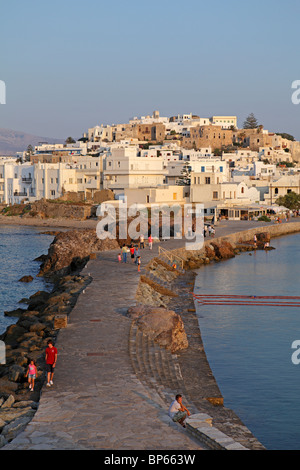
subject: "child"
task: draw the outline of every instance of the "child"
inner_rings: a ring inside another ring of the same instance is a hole
[[[138,272],[140,272],[141,258],[139,255],[137,258]]]
[[[119,253],[118,256],[118,262],[121,263],[121,253]]]
[[[37,373],[37,369],[34,360],[31,360],[26,373],[25,376],[26,378],[28,375],[29,388],[32,393],[34,390],[34,385]]]

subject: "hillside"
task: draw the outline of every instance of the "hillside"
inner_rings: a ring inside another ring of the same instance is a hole
[[[58,139],[46,137],[42,137],[25,133],[20,131],[16,131],[9,129],[0,128],[0,155],[13,155],[17,152],[25,151],[30,144],[33,146],[37,145],[40,142],[57,143],[61,143],[65,142],[61,139]]]

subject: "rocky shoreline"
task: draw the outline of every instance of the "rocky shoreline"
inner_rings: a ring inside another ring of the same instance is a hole
[[[68,317],[75,305],[78,297],[92,280],[89,275],[83,274],[83,269],[89,259],[95,258],[95,252],[116,248],[120,245],[115,241],[101,241],[97,237],[94,229],[77,229],[66,232],[57,232],[55,237],[48,250],[48,254],[36,259],[41,262],[39,276],[47,277],[53,284],[52,292],[38,291],[27,299],[19,301],[27,305],[27,309],[19,308],[4,314],[18,319],[15,323],[9,326],[4,333],[0,335],[0,341],[4,341],[6,352],[6,363],[0,366],[0,448],[5,445],[24,429],[31,420],[36,412],[45,378],[45,351],[49,338],[55,343],[59,330],[67,325]],[[32,358],[35,362],[37,367],[37,374],[34,391],[30,393],[25,375],[29,362]]]
[[[27,309],[19,309],[5,314],[19,317],[17,322],[9,327],[0,337],[6,346],[6,364],[0,366],[0,447],[4,446],[25,428],[36,412],[45,378],[44,367],[44,353],[48,339],[56,340],[59,330],[67,325],[69,315],[77,301],[78,296],[92,280],[88,275],[83,275],[83,268],[89,259],[94,258],[96,252],[120,247],[116,241],[98,241],[94,230],[84,229],[58,233],[49,248],[48,255],[39,258],[42,262],[39,275],[50,277],[54,284],[53,290],[49,292],[39,291],[23,302],[27,302]],[[241,251],[249,251],[253,249],[251,243],[233,247],[230,243],[211,240],[200,253],[197,252],[185,259],[185,275],[158,258],[154,258],[146,268],[147,274],[141,277],[137,292],[137,310],[129,312],[136,322],[139,318],[141,328],[146,329],[148,335],[154,335],[155,339],[161,342],[161,346],[177,352],[184,371],[189,371],[193,375],[193,371],[187,367],[186,354],[191,358],[195,353],[190,337],[196,338],[197,348],[204,356],[203,365],[206,360],[200,334],[191,331],[195,326],[196,315],[191,315],[193,308],[190,293],[195,275],[193,270],[212,261],[216,262],[234,256]],[[201,373],[202,380],[209,391],[210,399],[201,400],[201,407],[217,417],[222,416],[221,407],[214,408],[222,399],[207,362],[205,374]],[[35,359],[38,371],[34,392],[30,392],[25,374],[29,359]],[[156,307],[156,314],[151,319],[168,315],[168,329],[165,324],[146,322],[145,307],[148,314],[153,312],[153,307]],[[229,418],[227,409],[223,421]],[[239,419],[231,416],[231,422]],[[245,439],[245,429],[241,438]],[[252,439],[246,431],[247,439]],[[184,291],[188,292],[187,296],[182,295]],[[238,421],[238,427],[243,425]],[[219,424],[222,428],[222,419]],[[189,314],[183,315],[183,311]],[[253,448],[257,448],[256,442]]]

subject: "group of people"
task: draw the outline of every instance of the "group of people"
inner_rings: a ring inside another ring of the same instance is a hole
[[[57,358],[57,348],[53,345],[52,340],[48,340],[46,349],[45,354],[46,369],[47,379],[47,386],[50,387],[53,383],[53,379]],[[35,382],[37,375],[37,369],[35,361],[32,358],[29,363],[25,377],[28,378],[29,389],[32,393],[34,390]]]
[[[204,228],[204,237],[209,236],[211,236],[213,239],[215,235],[215,229],[213,225],[206,225],[205,223]]]
[[[182,395],[177,394],[174,401],[171,404],[169,408],[169,415],[173,422],[178,422],[182,427],[186,428],[185,422],[186,418],[191,415],[190,414],[189,410],[183,405],[182,400]],[[47,347],[45,352],[45,356],[47,379],[47,386],[49,387],[53,385],[53,379],[57,358],[58,353],[57,348],[53,345],[52,340],[48,340]],[[29,363],[25,377],[28,377],[29,389],[32,393],[34,390],[35,382],[37,375],[37,368],[34,360],[32,358]]]
[[[123,244],[121,251],[122,252],[118,254],[118,262],[121,263],[127,263],[127,257],[129,254],[132,261],[132,263],[136,264],[138,268],[138,272],[140,272],[141,266],[141,262],[140,249],[144,249],[145,247],[145,240],[143,235],[141,235],[138,244],[127,246],[126,244]],[[148,237],[148,241],[149,249],[152,250],[153,244],[153,238],[151,235]]]

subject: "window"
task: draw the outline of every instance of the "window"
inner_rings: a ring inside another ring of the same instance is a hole
[[[205,180],[205,184],[210,184],[211,182],[211,178],[210,177],[206,177]]]
[[[214,191],[213,194],[213,199],[218,199],[218,191]]]

